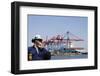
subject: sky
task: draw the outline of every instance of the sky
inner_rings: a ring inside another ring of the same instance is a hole
[[[46,36],[48,36],[48,38],[52,38],[51,37],[59,34],[62,35],[66,33],[68,31],[72,33],[80,38],[84,39],[84,41],[81,45],[81,43],[76,44],[78,43],[75,44],[78,46],[84,46],[82,47],[87,48],[87,41],[88,27],[87,29],[88,25],[88,17],[72,16],[58,16],[42,15],[28,15],[28,46],[31,46],[32,45],[31,41],[33,37],[37,34],[41,35],[43,39],[46,39]]]

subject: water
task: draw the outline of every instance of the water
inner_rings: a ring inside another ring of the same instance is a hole
[[[65,59],[81,59],[88,58],[88,55],[76,55],[72,56],[52,56],[51,59],[52,60]]]

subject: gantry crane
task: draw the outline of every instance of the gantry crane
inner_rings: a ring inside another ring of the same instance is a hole
[[[85,48],[81,47],[72,47],[73,42],[81,41],[85,41],[84,40],[75,35],[68,31],[64,34],[62,35],[58,35],[51,37],[53,38],[48,39],[48,37],[46,37],[46,40],[44,42],[45,46],[46,46],[50,48],[57,47],[55,48],[59,49],[64,46],[61,45],[65,45],[67,46],[63,48],[68,49],[72,50],[70,49],[75,50],[83,50]],[[49,47],[51,46],[52,46],[54,47]],[[72,37],[73,37],[73,38],[72,39]]]

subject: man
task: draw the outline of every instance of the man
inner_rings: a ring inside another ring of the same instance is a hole
[[[34,60],[48,60],[52,57],[51,56],[50,52],[45,49],[43,44],[43,40],[40,35],[36,35],[32,40],[33,46],[29,47],[28,48],[28,59],[29,61]]]

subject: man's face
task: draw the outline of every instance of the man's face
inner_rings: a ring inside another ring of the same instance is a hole
[[[37,46],[41,46],[42,44],[42,40],[40,39],[36,40],[35,41],[35,45]]]

